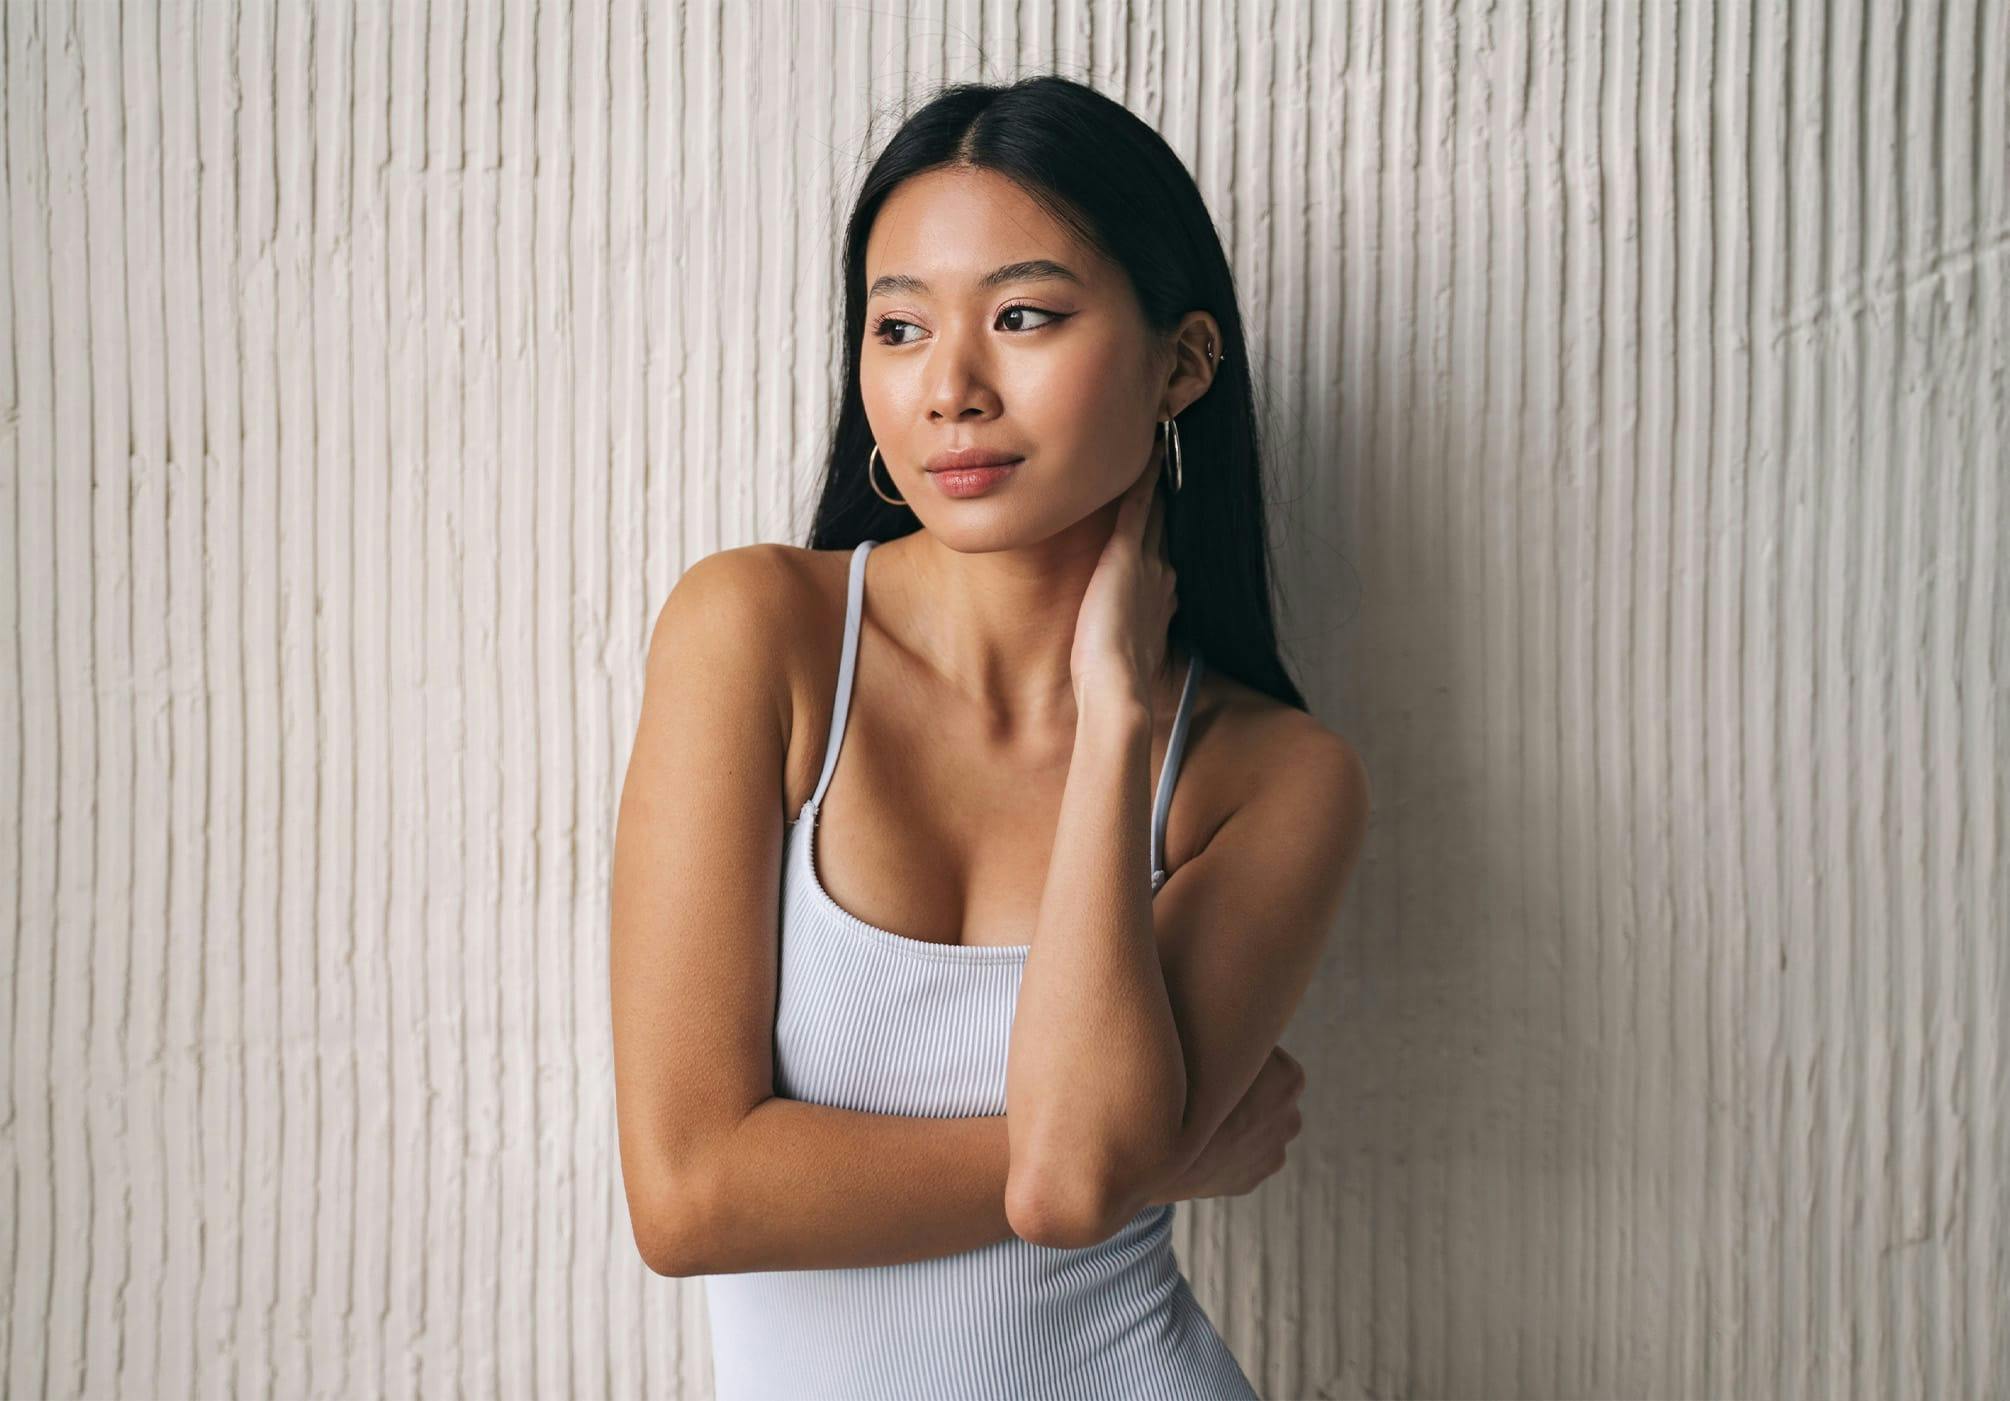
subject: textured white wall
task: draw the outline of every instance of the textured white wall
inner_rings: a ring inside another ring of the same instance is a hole
[[[686,564],[724,545],[802,537],[836,364],[835,233],[854,179],[911,91],[1055,66],[1124,99],[1189,160],[1229,242],[1278,432],[1274,499],[1291,654],[1320,711],[1368,755],[1380,810],[1331,960],[1289,1039],[1312,1074],[1292,1166],[1252,1197],[1186,1213],[1178,1246],[1201,1297],[1266,1395],[1969,1397],[2010,1390],[2006,930],[2010,930],[2010,570],[2001,551],[2010,409],[2010,6],[1990,0],[1777,3],[971,4],[5,3],[0,516],[7,530],[0,860],[8,902],[0,1337],[7,1395],[705,1395],[702,1290],[650,1276],[633,1252],[617,1173],[604,973],[610,833],[653,611]]]

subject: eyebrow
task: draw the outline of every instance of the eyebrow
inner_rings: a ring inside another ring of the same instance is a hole
[[[987,289],[1015,282],[1042,280],[1063,280],[1084,286],[1080,277],[1064,265],[1045,259],[1030,259],[1005,264],[984,275],[976,284],[981,288]],[[867,300],[886,293],[906,292],[916,293],[928,291],[927,284],[921,279],[905,274],[885,274],[874,280],[867,294]]]

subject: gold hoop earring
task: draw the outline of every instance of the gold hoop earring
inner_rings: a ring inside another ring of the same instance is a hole
[[[898,506],[908,505],[903,498],[888,497],[885,492],[881,491],[873,474],[874,463],[881,460],[876,442],[869,454],[867,472],[869,485],[881,499]],[[889,484],[891,484],[890,469],[889,470]]]
[[[1170,465],[1172,473],[1171,492],[1176,493],[1180,490],[1182,482],[1182,467],[1177,424],[1175,419],[1170,418],[1164,421],[1167,446],[1166,461]]]

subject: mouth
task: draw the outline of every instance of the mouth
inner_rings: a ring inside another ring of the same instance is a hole
[[[927,469],[930,480],[946,495],[956,498],[978,495],[990,490],[1008,479],[1023,460],[1015,458],[991,464],[972,466],[953,466]]]
[[[944,449],[931,454],[924,463],[925,470],[933,471],[983,468],[1009,464],[1022,460],[1022,455],[975,445]]]

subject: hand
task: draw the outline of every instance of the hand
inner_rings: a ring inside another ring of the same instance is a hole
[[[1305,1083],[1304,1067],[1279,1045],[1272,1050],[1247,1091],[1194,1160],[1188,1164],[1148,1202],[1153,1206],[1184,1200],[1246,1194],[1285,1165],[1287,1143],[1299,1134],[1303,1122],[1297,1103]]]
[[[1143,470],[1118,500],[1116,523],[1091,576],[1078,612],[1070,659],[1077,701],[1106,691],[1134,696],[1149,707],[1150,683],[1163,664],[1169,625],[1176,608],[1176,579],[1163,542],[1163,501],[1156,489],[1163,459],[1163,440],[1156,438]]]

